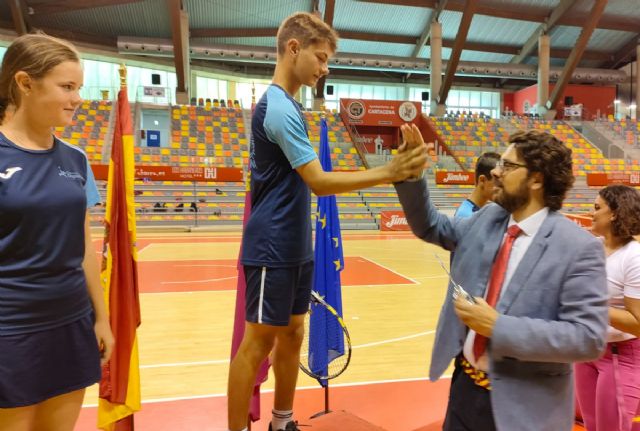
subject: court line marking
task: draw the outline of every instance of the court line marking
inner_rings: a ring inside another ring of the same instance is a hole
[[[237,275],[235,276],[218,278],[201,280],[181,281],[163,281],[159,283],[162,284],[182,284],[201,283],[205,283],[221,281],[233,279],[237,279],[238,277]],[[232,290],[234,289],[229,289]]]
[[[395,262],[416,261],[424,263],[429,262],[433,262],[437,263],[437,260],[433,259],[429,259],[428,257],[423,257],[419,256],[415,257],[410,257],[405,257],[400,258],[392,257],[385,257],[385,259],[391,261]],[[367,249],[370,250],[370,248]]]
[[[228,363],[230,359],[223,359],[219,360],[213,360],[189,362],[184,362],[161,364],[140,365],[140,369],[148,369],[170,367],[191,366],[210,365],[214,365]],[[431,330],[410,335],[375,342],[352,346],[352,349],[371,347],[402,341],[429,335],[434,334],[436,330]]]
[[[411,278],[397,272],[371,259],[367,258],[363,256],[355,256],[361,258],[381,267],[401,277],[410,281],[414,284],[418,284],[420,283]]]
[[[157,244],[155,243],[151,243],[147,244],[140,249],[137,250],[138,255],[139,254],[142,253],[142,252],[147,250],[153,246]]]
[[[355,387],[381,384],[398,383],[412,382],[431,381],[426,377],[421,378],[414,378],[394,379],[375,381],[358,382],[350,383],[340,383],[331,385],[331,388],[344,387]],[[167,402],[190,400],[208,398],[217,398],[226,397],[227,393],[216,393],[210,394],[189,396],[160,398],[146,400],[142,400],[142,404],[160,403]],[[304,386],[296,388],[296,391],[307,390],[318,390],[323,389],[319,386]],[[99,406],[96,404],[87,404],[82,406],[82,408],[95,408]],[[268,393],[273,393],[275,389],[265,389],[260,391],[261,394]],[[445,374],[440,377],[440,379],[451,379],[451,374]]]
[[[231,361],[228,359],[223,359],[221,360],[198,361],[194,362],[173,363],[163,364],[141,365],[139,369],[149,369],[169,367],[193,366],[204,365],[213,365],[229,363]]]
[[[427,331],[407,336],[390,339],[358,345],[352,346],[352,349],[356,349],[361,348],[370,347],[402,341],[420,337],[430,335],[435,333],[435,330]]]
[[[414,277],[417,279],[448,279],[449,277],[445,274],[441,275],[436,275],[420,276]]]

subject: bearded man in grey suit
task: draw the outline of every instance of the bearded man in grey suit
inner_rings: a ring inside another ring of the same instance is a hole
[[[572,362],[593,360],[603,352],[608,318],[604,251],[599,240],[557,212],[574,181],[570,149],[550,134],[536,131],[511,134],[508,147],[492,173],[494,180],[493,204],[487,205],[468,219],[455,219],[438,212],[431,201],[426,182],[422,179],[394,184],[410,226],[417,237],[454,252],[448,293],[439,318],[430,371],[430,379],[437,380],[455,358],[455,364],[444,431],[568,431],[572,429],[574,410]],[[406,149],[425,145],[417,127],[402,126]],[[455,285],[462,287],[470,295],[466,296]]]

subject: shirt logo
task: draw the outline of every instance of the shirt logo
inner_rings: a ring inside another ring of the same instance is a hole
[[[10,179],[15,173],[22,170],[22,168],[20,167],[13,167],[6,169],[7,170],[3,173],[0,173],[0,178],[6,180]]]
[[[62,176],[71,179],[77,179],[84,180],[84,177],[80,174],[76,172],[68,171],[63,170],[59,165],[58,167],[59,173],[58,171],[59,176]]]

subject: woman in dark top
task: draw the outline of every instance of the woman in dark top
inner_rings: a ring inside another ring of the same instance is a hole
[[[82,101],[78,93],[83,81],[83,73],[77,51],[67,42],[41,34],[32,34],[18,37],[5,52],[0,73],[0,253],[0,430],[23,431],[31,430],[72,431],[80,411],[85,389],[100,380],[100,365],[108,360],[114,344],[99,278],[99,269],[90,235],[88,209],[99,202],[98,191],[85,153],[51,135],[53,127],[70,125],[76,109]]]

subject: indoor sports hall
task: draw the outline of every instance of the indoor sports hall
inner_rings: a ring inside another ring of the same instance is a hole
[[[314,13],[340,36],[336,55],[327,62],[331,74],[294,94],[315,152],[326,142],[333,171],[364,171],[390,162],[402,144],[401,125],[415,124],[425,142],[434,142],[434,153],[424,173],[435,206],[450,217],[474,189],[476,159],[485,152],[505,152],[511,133],[535,129],[550,133],[571,148],[575,181],[560,212],[587,230],[598,191],[609,184],[625,184],[640,190],[640,73],[640,6],[637,0],[8,0],[0,3],[0,59],[17,36],[38,31],[72,42],[80,53],[84,75],[80,104],[70,125],[54,129],[55,136],[85,151],[103,202],[91,210],[91,238],[98,259],[105,259],[105,222],[110,216],[110,171],[115,146],[122,145],[121,125],[127,123],[135,180],[129,205],[129,231],[134,225],[140,322],[136,333],[141,409],[133,415],[136,431],[227,431],[227,387],[239,281],[239,257],[250,198],[250,151],[253,110],[270,85],[277,57],[276,38],[279,24],[296,11]],[[300,372],[295,398],[295,418],[302,430],[434,431],[442,429],[454,367],[452,363],[439,381],[431,382],[428,376],[439,314],[449,293],[449,252],[414,237],[392,183],[336,195],[344,265],[340,273],[343,320],[351,341],[351,357],[347,368],[323,389],[316,380]],[[75,431],[96,431],[101,389],[98,385],[88,387]],[[260,419],[251,424],[251,430],[268,430],[273,402],[273,370],[260,386]],[[312,195],[311,210],[314,235],[318,218],[318,197]],[[578,409],[574,430],[585,431]],[[11,173],[0,171],[0,200],[3,180]]]

